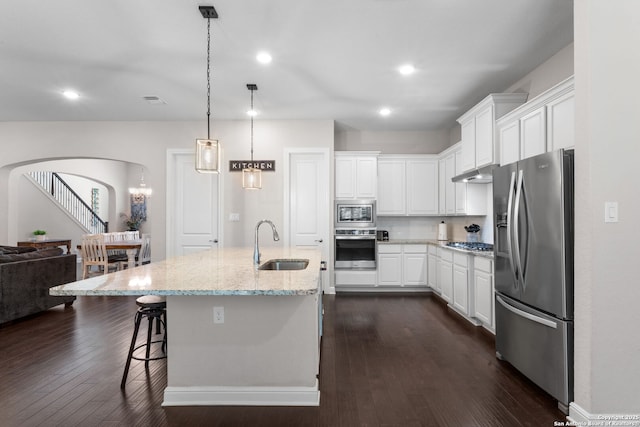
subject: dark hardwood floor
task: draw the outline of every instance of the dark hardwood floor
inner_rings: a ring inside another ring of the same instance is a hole
[[[125,392],[120,391],[120,382],[133,326],[133,315],[136,309],[135,297],[80,297],[71,308],[57,307],[35,316],[0,327],[0,426],[347,426],[552,426],[555,420],[565,420],[556,407],[556,402],[507,364],[495,359],[493,337],[452,314],[438,298],[427,295],[348,295],[324,296],[325,312],[320,375],[321,403],[319,407],[161,407],[166,379],[166,360],[151,362],[149,372],[145,371],[143,362],[133,361]]]

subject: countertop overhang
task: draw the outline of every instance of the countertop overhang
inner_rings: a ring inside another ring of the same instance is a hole
[[[312,248],[308,249],[268,247],[262,249],[261,264],[271,259],[292,258],[301,259],[309,259],[309,265],[303,270],[271,271],[258,269],[253,263],[253,248],[239,247],[207,250],[187,255],[175,257],[141,266],[62,285],[50,289],[50,295],[106,296],[111,295],[274,295],[310,295],[318,293],[321,253],[319,249]]]

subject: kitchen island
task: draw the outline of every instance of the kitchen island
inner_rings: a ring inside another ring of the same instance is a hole
[[[162,295],[167,297],[168,339],[167,378],[163,406],[224,405],[286,405],[319,406],[318,374],[320,351],[321,315],[320,250],[265,248],[262,255],[263,264],[270,259],[309,259],[309,265],[303,270],[259,270],[253,265],[252,248],[225,248],[199,252],[50,288],[51,295],[103,296],[108,295]]]

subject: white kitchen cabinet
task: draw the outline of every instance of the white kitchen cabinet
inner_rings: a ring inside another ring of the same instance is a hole
[[[500,126],[498,130],[499,147],[500,153],[500,165],[505,165],[520,160],[520,121],[516,120],[503,126]]]
[[[407,287],[416,286],[427,287],[427,244],[378,244],[378,286],[387,287]]]
[[[419,156],[401,157],[393,155],[379,157],[378,163],[378,191],[377,214],[383,216],[415,216],[438,215],[438,165],[436,156]]]
[[[564,148],[566,149],[573,148],[575,144],[575,105],[574,92],[572,91],[561,96],[551,101],[547,105],[547,150],[552,151]]]
[[[475,115],[471,115],[464,121],[460,122],[461,128],[461,143],[462,149],[461,162],[463,171],[467,171],[475,168],[476,143],[475,120]]]
[[[396,244],[385,244],[381,245],[378,245],[378,286],[400,286],[403,284],[402,279],[403,266],[402,245]]]
[[[427,286],[427,273],[428,269],[427,264],[427,245],[417,244],[403,244],[403,257],[402,261],[403,271],[402,278],[404,286]]]
[[[484,99],[458,119],[461,127],[462,149],[461,161],[463,172],[467,171],[496,162],[495,121],[526,101],[528,95],[524,93],[508,93],[504,94],[490,94]]]
[[[520,119],[520,151],[523,158],[528,158],[546,152],[546,121],[545,116],[546,110],[545,106],[542,106],[537,109],[529,113]]]
[[[501,165],[507,164],[546,152],[564,148],[573,148],[575,144],[575,106],[573,77],[570,77],[507,114],[496,122]]]
[[[440,264],[439,269],[438,279],[441,289],[441,296],[447,303],[452,304],[453,302],[453,295],[454,291],[453,286],[453,255],[452,251],[442,248],[438,248]]]
[[[406,187],[407,195],[406,199],[407,207],[407,215],[434,215],[438,214],[438,164],[435,158],[427,159],[414,159],[406,161],[406,177],[407,183]]]
[[[455,175],[455,153],[450,153],[445,159],[445,213],[448,215],[452,215],[456,213],[456,209],[455,204],[456,200],[455,189],[455,183],[453,183],[452,179]]]
[[[439,294],[441,292],[441,288],[438,281],[439,257],[438,258],[437,247],[434,245],[428,245],[428,269],[427,267],[428,278],[427,283],[430,288],[434,290]]]
[[[335,195],[336,199],[375,199],[377,196],[377,183],[378,179],[377,174],[377,152],[335,152]]]
[[[485,166],[494,162],[494,106],[492,103],[477,111],[475,118],[475,129],[476,133],[475,138],[475,167]]]
[[[378,188],[377,215],[406,215],[406,161],[398,159],[388,159],[380,158],[378,164]]]
[[[440,215],[446,215],[446,160],[447,159],[443,158],[438,161],[439,167],[439,184],[438,207],[438,211]]]
[[[492,331],[494,330],[494,294],[493,271],[493,260],[479,256],[474,257],[474,268],[473,272],[474,276],[474,288],[475,304],[473,316],[480,321],[481,321],[484,327]]]
[[[377,274],[376,270],[335,270],[335,283],[336,289],[374,287],[377,282]]]
[[[470,255],[456,252],[453,255],[453,307],[463,315],[468,315],[469,311],[469,272],[468,265]]]
[[[455,183],[451,181],[453,177],[462,173],[462,154],[461,145],[459,142],[441,153],[441,158],[439,162],[439,213],[442,215],[487,215],[487,195],[486,193],[488,184],[469,184],[461,182]]]

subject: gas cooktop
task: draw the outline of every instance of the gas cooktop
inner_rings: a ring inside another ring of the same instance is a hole
[[[479,242],[449,242],[445,246],[472,251],[480,251],[482,252],[493,251],[493,245],[491,244]]]

